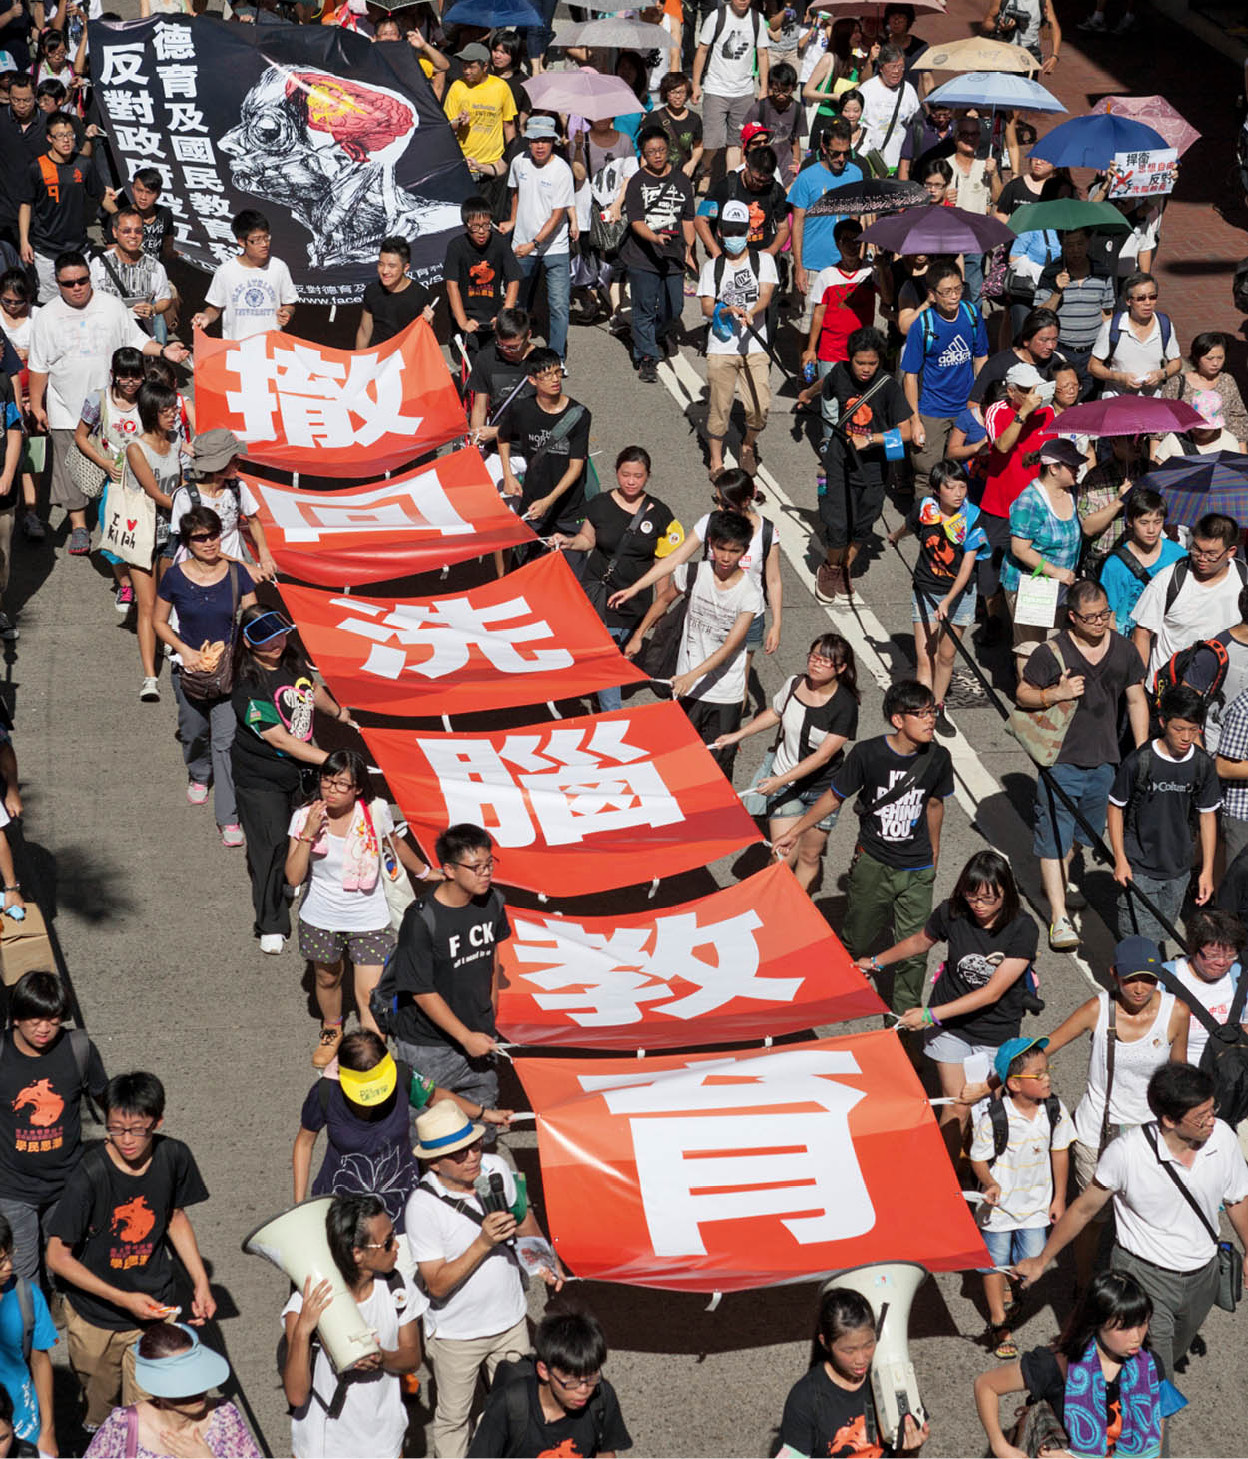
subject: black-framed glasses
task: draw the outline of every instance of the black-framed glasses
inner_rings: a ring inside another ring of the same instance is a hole
[[[1072,609],[1071,616],[1084,623],[1092,624],[1110,621],[1112,610],[1106,608],[1089,613],[1080,613]]]
[[[475,1152],[483,1150],[483,1139],[478,1139],[470,1144],[457,1150],[450,1152],[444,1157],[457,1163],[461,1163],[469,1158]]]
[[[598,1387],[603,1379],[601,1371],[575,1377],[566,1376],[551,1367],[550,1374],[562,1387],[571,1390],[587,1389],[592,1391]]]
[[[938,712],[934,705],[915,711],[903,711],[904,716],[916,718],[923,720],[936,720]]]
[[[154,1132],[155,1123],[139,1126],[119,1126],[111,1124],[106,1124],[105,1128],[107,1135],[113,1138],[129,1137],[138,1139],[145,1138]]]
[[[494,854],[481,864],[454,862],[448,864],[476,873],[485,873],[493,871],[500,858]]]
[[[1189,555],[1192,560],[1208,563],[1215,562],[1225,556],[1230,549],[1223,547],[1215,551],[1200,550],[1192,546],[1189,550]]]

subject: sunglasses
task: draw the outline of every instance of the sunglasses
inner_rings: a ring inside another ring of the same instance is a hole
[[[220,530],[208,532],[192,533],[187,540],[192,543],[206,543],[220,540],[221,534]]]
[[[244,640],[252,647],[261,646],[293,631],[293,625],[278,612],[269,612],[249,623],[243,629]]]
[[[86,275],[73,278],[58,278],[57,282],[60,287],[65,288],[73,288],[86,287],[90,282],[90,275]]]

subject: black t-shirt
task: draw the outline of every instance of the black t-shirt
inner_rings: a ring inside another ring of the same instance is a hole
[[[695,217],[693,184],[682,171],[673,167],[663,177],[657,177],[644,167],[631,177],[625,191],[624,214],[630,226],[620,250],[620,261],[626,268],[665,275],[682,269],[685,256],[683,221]],[[638,236],[631,226],[635,222],[644,222],[654,233],[667,235],[661,247]]]
[[[1022,361],[1014,349],[1010,347],[989,356],[976,378],[969,395],[969,402],[983,404],[991,387],[1004,380],[1009,370]],[[1043,380],[1051,380],[1056,369],[1067,362],[1060,350],[1055,350],[1049,360],[1039,363],[1035,367]]]
[[[863,407],[857,404],[879,376],[873,377],[865,385],[857,380],[846,363],[838,362],[825,378],[822,392],[825,399],[836,402],[841,422],[853,420],[872,432],[879,432],[899,427],[911,414],[905,395],[895,379],[888,377],[884,386]],[[888,462],[883,445],[857,446],[857,462],[839,435],[833,435],[826,450],[826,460],[829,472],[839,468],[849,480],[859,485],[877,484],[883,480]]]
[[[231,698],[239,722],[232,746],[232,761],[235,783],[263,788],[279,788],[293,793],[300,787],[300,763],[262,738],[264,730],[279,726],[285,727],[295,738],[311,742],[313,726],[315,684],[309,672],[301,673],[282,666],[272,670],[253,664],[251,673],[235,684]]]
[[[665,541],[676,522],[669,508],[657,498],[647,495],[639,516],[620,507],[611,492],[604,492],[587,503],[584,519],[594,527],[595,547],[589,556],[586,569],[589,574],[602,579],[618,551],[619,555],[611,572],[610,589],[614,591],[631,586],[653,566],[657,547]],[[632,627],[644,616],[652,600],[652,591],[646,588],[617,610],[608,608],[605,621],[609,627]],[[629,530],[636,521],[636,531]]]
[[[582,1409],[552,1422],[546,1419],[540,1404],[538,1378],[531,1374],[492,1387],[468,1452],[469,1459],[498,1459],[502,1456],[524,1456],[535,1459],[539,1456],[591,1456],[631,1449],[631,1437],[625,1425],[613,1386],[604,1378],[600,1384],[601,1404],[592,1399]],[[527,1423],[522,1435],[513,1432],[508,1409],[508,1391],[518,1384],[526,1391]]]
[[[749,245],[766,248],[772,243],[787,213],[787,200],[784,188],[773,179],[766,188],[758,192],[747,186],[740,171],[731,171],[708,192],[706,203],[715,206],[713,217],[720,217],[727,202],[739,201],[749,209],[750,217]]]
[[[6,1198],[39,1206],[57,1199],[81,1153],[83,1088],[68,1031],[63,1031],[48,1051],[32,1056],[19,1051],[10,1033],[0,1041],[0,1188]],[[85,1086],[97,1100],[102,1097],[108,1080],[98,1051],[92,1042],[88,1048]]]
[[[81,250],[87,246],[87,229],[103,196],[103,186],[91,163],[76,155],[64,164],[54,163],[48,153],[27,167],[23,194],[20,200],[31,205],[30,242],[38,252],[50,256],[69,249]]]
[[[1048,1401],[1059,1421],[1064,1423],[1066,1379],[1056,1354],[1049,1347],[1039,1347],[1023,1353],[1020,1358],[1020,1370],[1030,1401]],[[1106,1401],[1106,1432],[1108,1453],[1112,1455],[1122,1428],[1120,1401],[1120,1379],[1105,1383]],[[1158,1354],[1149,1350],[1159,1383],[1166,1380],[1165,1364]]]
[[[805,703],[801,695],[804,677],[798,674],[793,682],[793,691],[783,702],[782,724],[786,730],[800,712],[801,722],[796,748],[797,764],[807,758],[818,746],[814,738],[815,732],[820,732],[819,744],[827,736],[842,737],[852,743],[858,734],[859,702],[846,687],[840,684],[826,704],[819,706]],[[787,795],[823,793],[830,785],[835,774],[845,760],[846,752],[842,747],[821,767],[811,775],[790,783]]]
[[[521,498],[524,508],[547,495],[555,488],[573,460],[579,459],[583,464],[579,476],[543,517],[532,524],[539,535],[546,535],[553,527],[575,528],[584,516],[585,464],[588,460],[591,414],[587,408],[568,398],[565,406],[557,412],[547,412],[534,396],[515,400],[500,424],[500,436],[526,461]],[[568,414],[575,410],[581,413],[561,439],[551,440],[551,435]]]
[[[37,108],[29,125],[24,128],[17,122],[9,105],[0,109],[0,219],[16,224],[19,205],[26,187],[28,169],[48,148],[46,133],[47,115]],[[6,48],[0,39],[0,49]]]
[[[1199,747],[1192,747],[1182,762],[1163,757],[1153,743],[1131,751],[1120,764],[1108,799],[1124,811],[1124,850],[1133,871],[1151,879],[1168,880],[1190,873],[1193,858],[1192,814],[1216,810],[1220,803],[1220,785],[1212,757]],[[1142,796],[1136,796],[1137,775],[1140,758],[1147,755],[1149,764]]]
[[[1120,700],[1128,687],[1144,682],[1144,668],[1137,650],[1129,640],[1111,630],[1109,648],[1098,663],[1090,663],[1079,651],[1070,633],[1064,630],[1054,641],[1059,643],[1063,661],[1072,676],[1084,676],[1085,692],[1078,700],[1056,762],[1084,768],[1119,764],[1118,724]],[[1050,644],[1041,644],[1028,657],[1023,673],[1026,682],[1039,689],[1053,687],[1062,675]]]
[[[1032,190],[1023,177],[1019,176],[1010,180],[1003,188],[994,206],[995,210],[1008,216],[1022,206],[1042,201],[1048,201],[1060,195],[1065,191],[1067,185],[1061,178],[1051,177],[1045,181],[1038,197]]]
[[[701,117],[687,108],[685,116],[679,119],[673,117],[665,106],[655,109],[647,119],[647,124],[659,126],[666,133],[669,143],[669,163],[675,168],[682,168],[690,159],[695,148],[701,144],[703,139],[703,128]]]
[[[874,1442],[868,1438],[867,1403],[871,1379],[866,1378],[857,1390],[848,1390],[833,1382],[822,1361],[814,1366],[792,1387],[786,1400],[780,1426],[780,1443],[799,1454],[815,1456],[882,1456],[887,1452],[877,1437]]]
[[[143,1292],[159,1302],[172,1303],[175,1289],[175,1266],[166,1240],[169,1221],[175,1211],[207,1200],[209,1194],[189,1147],[177,1139],[156,1135],[148,1168],[141,1174],[130,1174],[119,1169],[103,1146],[87,1152],[70,1177],[49,1222],[48,1234],[59,1237],[91,1274],[124,1291]],[[79,1314],[92,1325],[123,1332],[136,1326],[133,1314],[79,1288],[67,1284],[67,1299]]]
[[[433,893],[428,901],[433,910],[436,936],[431,937],[418,903],[407,909],[400,927],[394,965],[395,983],[401,992],[412,995],[439,994],[467,1029],[495,1035],[492,995],[494,960],[497,945],[511,936],[504,900],[496,888],[461,907],[446,906]],[[450,1043],[449,1036],[412,1001],[400,997],[395,1018],[396,1036],[403,1041],[425,1045]]]
[[[929,937],[948,944],[947,960],[928,1001],[934,1004],[944,1004],[978,991],[987,983],[999,965],[1007,959],[1021,958],[1030,964],[1036,956],[1039,935],[1033,917],[1022,911],[1000,930],[987,930],[970,917],[953,915],[948,900],[935,907],[924,928]],[[1018,978],[995,1003],[966,1014],[942,1019],[942,1027],[953,1029],[971,1042],[997,1047],[1018,1035],[1023,1012],[1024,977]]]
[[[929,497],[915,502],[907,516],[907,526],[917,540],[918,550],[913,577],[914,585],[923,591],[927,598],[939,600],[948,593],[960,572],[965,555],[965,548],[950,538],[944,520],[921,520],[925,514],[931,518],[934,499]]]
[[[501,235],[492,230],[484,248],[478,248],[466,233],[454,237],[448,244],[444,266],[444,279],[455,282],[459,289],[463,310],[468,318],[489,324],[502,306],[507,287],[521,277],[519,267],[511,248]]]
[[[928,799],[943,799],[954,792],[950,751],[931,741],[909,757],[898,755],[889,745],[884,735],[856,743],[832,779],[832,789],[843,802],[862,791],[855,809],[860,818],[859,842],[862,850],[884,865],[901,869],[922,869],[934,865],[926,812]],[[885,798],[894,786],[911,777],[910,788],[873,813],[871,803]]]
[[[430,290],[410,279],[406,288],[398,292],[386,290],[378,279],[365,287],[363,298],[363,309],[372,315],[373,323],[371,345],[375,346],[397,335],[419,317],[430,298]]]
[[[520,388],[513,405],[519,400],[532,397],[535,391],[527,378],[527,368],[523,358],[511,360],[499,353],[496,341],[490,341],[477,352],[470,375],[468,385],[471,392],[488,395],[492,412],[504,404],[516,388]]]

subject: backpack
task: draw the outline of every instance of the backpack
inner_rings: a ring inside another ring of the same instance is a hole
[[[88,1071],[91,1046],[89,1036],[85,1029],[73,1028],[65,1031],[69,1047],[75,1063],[84,1110],[95,1124],[103,1123],[101,1117],[88,1086]]]
[[[22,1326],[22,1345],[23,1361],[28,1369],[33,1349],[33,1343],[35,1323],[35,1312],[32,1289],[29,1279],[18,1276],[16,1280],[16,1294]]]
[[[1158,669],[1153,694],[1153,707],[1159,715],[1162,695],[1169,689],[1182,686],[1190,688],[1201,696],[1206,708],[1224,703],[1224,697],[1221,692],[1227,676],[1229,661],[1226,643],[1228,635],[1224,633],[1213,639],[1201,640],[1179,651]]]
[[[1192,1015],[1207,1031],[1209,1036],[1198,1067],[1213,1080],[1216,1117],[1235,1127],[1248,1115],[1248,1037],[1241,1028],[1248,999],[1248,969],[1241,970],[1225,1023],[1219,1024],[1199,1000],[1192,997],[1168,964],[1163,964],[1159,973],[1160,983],[1178,999],[1186,1002]]]
[[[921,361],[918,373],[920,391],[922,391],[924,371],[930,350],[936,339],[936,327],[932,317],[935,311],[930,308],[921,311],[919,316],[921,324]],[[974,306],[964,300],[959,300],[958,321],[964,318],[971,332],[971,352],[974,356],[974,335],[980,323],[980,317]]]
[[[1112,314],[1109,324],[1107,361],[1113,358],[1122,334],[1123,323],[1129,311]],[[1154,313],[1160,328],[1161,348],[1162,352],[1159,367],[1164,371],[1167,361],[1167,352],[1172,335],[1172,324],[1168,315],[1159,310]]]
[[[491,1388],[491,1392],[501,1387],[507,1419],[507,1445],[502,1452],[502,1456],[523,1454],[522,1447],[529,1420],[529,1396],[528,1379],[536,1376],[536,1356],[532,1354],[518,1359],[499,1362]],[[583,1411],[593,1420],[595,1429],[593,1453],[598,1454],[602,1450],[605,1434],[605,1418],[606,1408],[604,1383],[600,1383]]]
[[[1140,807],[1147,796],[1151,793],[1153,785],[1152,765],[1156,757],[1151,736],[1138,754],[1133,786],[1126,812],[1127,819],[1133,828],[1137,825]],[[1193,749],[1196,762],[1203,758],[1212,762],[1212,758],[1200,745],[1194,745]],[[1194,776],[1188,792],[1189,802],[1194,802],[1196,783]],[[1195,821],[1195,804],[1189,804],[1189,817]],[[1196,645],[1198,649],[1206,645]]]
[[[1248,257],[1238,263],[1235,269],[1232,284],[1232,299],[1235,306],[1241,313],[1248,314]],[[1248,161],[1244,164],[1248,168]]]
[[[1168,614],[1176,601],[1190,573],[1190,558],[1184,557],[1177,561],[1167,586],[1163,612]],[[1248,587],[1248,564],[1237,556],[1231,559],[1231,563],[1239,575],[1241,587]]]
[[[994,1149],[993,1162],[1000,1159],[1008,1147],[1008,1116],[1002,1098],[994,1098],[989,1104],[989,1116],[992,1129]],[[1050,1095],[1044,1101],[1044,1106],[1049,1122],[1049,1144],[1050,1148],[1061,1117],[1060,1101],[1057,1095]]]
[[[715,46],[727,25],[729,14],[729,6],[725,4],[717,5],[715,26],[708,47],[708,55],[714,51]],[[752,4],[749,13],[752,22],[754,47],[756,56],[760,37],[761,18],[758,10]]]
[[[1120,542],[1108,553],[1102,562],[1099,575],[1102,581],[1106,564],[1112,558],[1119,560],[1142,586],[1146,586],[1151,580],[1151,575],[1148,570],[1130,550],[1125,542]]]

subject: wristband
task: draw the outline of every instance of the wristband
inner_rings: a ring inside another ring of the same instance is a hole
[[[926,1009],[930,1024],[940,1028],[943,1022],[938,1018],[936,1016],[930,1006]]]

